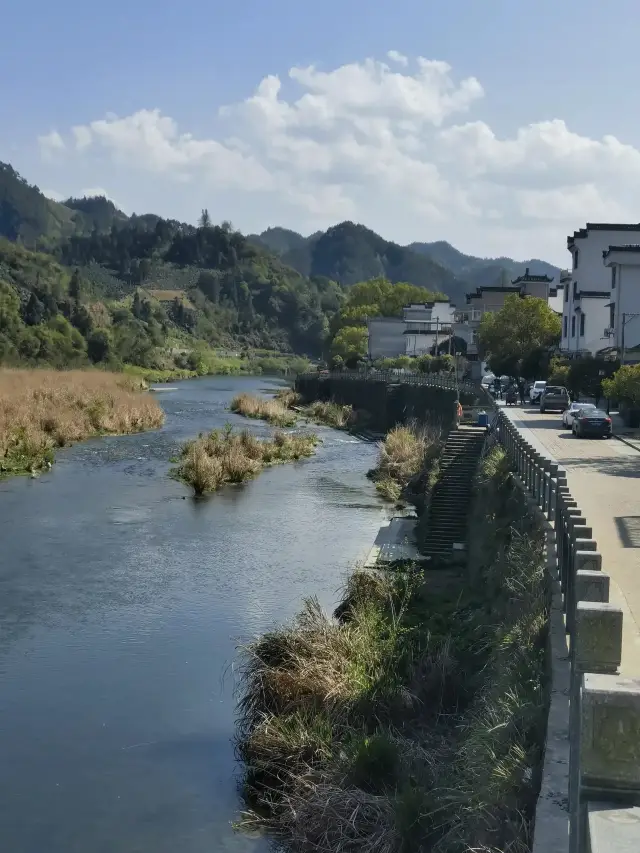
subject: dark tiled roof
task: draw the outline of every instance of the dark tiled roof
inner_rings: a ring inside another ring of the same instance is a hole
[[[527,282],[543,282],[550,283],[554,279],[546,275],[533,275],[529,273],[529,268],[526,268],[524,275],[518,277],[510,282],[514,285]]]
[[[603,259],[607,258],[610,252],[618,251],[621,252],[640,252],[640,244],[626,244],[622,245],[610,246],[607,250],[603,250]]]
[[[588,231],[636,231],[640,231],[640,224],[616,223],[587,223],[585,228],[575,231],[573,235],[567,237],[567,247],[571,248],[576,239],[587,237]]]

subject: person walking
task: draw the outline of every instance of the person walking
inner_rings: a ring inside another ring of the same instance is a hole
[[[525,401],[526,387],[525,379],[519,378],[517,383],[520,400],[520,406],[524,406]]]

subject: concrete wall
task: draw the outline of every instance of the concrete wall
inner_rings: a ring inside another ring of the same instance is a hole
[[[357,374],[335,374],[330,375],[306,374],[297,377],[295,386],[305,402],[332,400],[342,404],[352,405],[355,410],[368,412],[371,417],[370,425],[375,430],[386,431],[396,425],[418,420],[435,425],[446,431],[452,427],[454,419],[456,391],[454,378],[441,381],[449,387],[439,387],[437,377],[410,377],[406,380],[392,376],[382,379],[366,378]],[[463,384],[460,390],[460,399],[463,406],[487,405],[489,401],[482,389],[472,390]]]
[[[640,252],[612,251],[605,262],[611,279],[611,269],[615,266],[615,287],[611,291],[610,301],[615,303],[614,316],[614,323],[615,335],[610,340],[610,345],[622,348],[622,314],[640,314]],[[640,346],[640,315],[630,320],[625,324],[625,349]]]
[[[373,360],[388,357],[393,358],[405,354],[405,344],[404,333],[405,325],[403,320],[399,318],[369,318],[368,323],[368,332],[369,336],[368,353]]]
[[[533,853],[587,853],[640,850],[640,781],[640,679],[621,678],[618,674],[622,656],[622,610],[609,603],[610,579],[588,522],[568,490],[566,472],[531,446],[504,412],[500,413],[496,434],[514,463],[515,473],[536,512],[543,516],[547,533],[547,563],[553,594],[551,618],[551,656],[553,663],[551,699],[542,782],[536,813]]]

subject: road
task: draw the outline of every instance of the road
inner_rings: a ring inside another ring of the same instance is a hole
[[[626,676],[640,676],[640,451],[616,439],[578,439],[570,431],[561,429],[561,414],[541,414],[538,409],[526,406],[504,410],[531,443],[566,469],[569,488],[593,533],[603,560],[603,570],[611,576],[610,602],[624,609],[624,629],[621,673]]]

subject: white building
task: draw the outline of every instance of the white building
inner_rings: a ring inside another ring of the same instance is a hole
[[[603,261],[610,283],[610,298],[607,303],[608,313],[608,346],[614,348],[625,363],[640,361],[640,350],[633,352],[634,348],[640,348],[640,245],[632,244],[610,245],[603,253]]]
[[[562,335],[560,348],[567,355],[583,355],[589,353],[593,355],[609,346],[609,341],[604,330],[610,327],[610,294],[611,272],[603,263],[603,254],[609,247],[628,243],[634,232],[640,235],[640,224],[587,223],[586,226],[567,238],[567,247],[572,256],[571,278],[565,282],[563,297]]]
[[[435,347],[441,344],[443,340],[450,338],[455,314],[455,307],[449,302],[413,303],[403,308],[403,319],[405,326],[405,354],[411,356],[418,356],[429,353]]]

